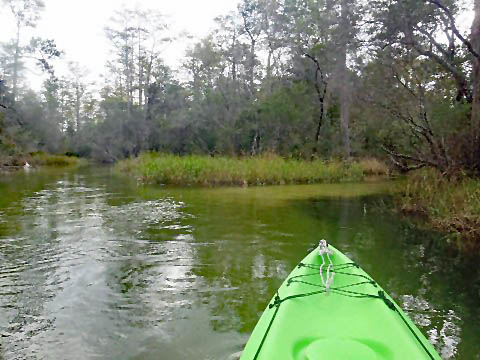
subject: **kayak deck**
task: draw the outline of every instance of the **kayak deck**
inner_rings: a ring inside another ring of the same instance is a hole
[[[279,289],[258,322],[243,352],[241,360],[271,359],[308,360],[326,359],[330,360],[359,359],[363,360],[378,359],[440,359],[439,355],[420,331],[376,282],[346,256],[330,245],[332,266],[323,265],[317,250],[311,252],[292,272]],[[334,277],[327,292],[328,279]]]

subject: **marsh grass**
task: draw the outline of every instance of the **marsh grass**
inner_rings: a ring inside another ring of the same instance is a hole
[[[24,159],[27,161],[33,166],[38,167],[36,166],[59,167],[71,167],[85,165],[87,160],[76,157],[71,157],[63,155],[53,155],[39,152],[31,155],[31,157]]]
[[[380,176],[387,176],[393,174],[387,164],[375,158],[369,157],[371,158],[366,158],[358,160],[358,165],[361,168],[365,175]]]
[[[365,176],[372,173],[369,164],[358,162],[324,161],[319,160],[309,161],[302,161],[282,158],[271,154],[255,157],[232,158],[228,157],[214,157],[192,155],[186,156],[178,156],[165,154],[147,153],[135,159],[129,159],[121,161],[116,165],[118,171],[132,175],[142,183],[148,183],[182,185],[201,185],[205,186],[226,185],[239,185],[243,186],[252,185],[293,184],[346,182],[363,180]]]
[[[434,170],[424,170],[409,175],[405,183],[401,184],[402,190],[396,197],[397,207],[405,213],[419,215],[425,218],[432,227],[450,234],[449,241],[454,241],[456,247],[465,250],[480,249],[480,180],[462,176],[455,179],[447,179]]]

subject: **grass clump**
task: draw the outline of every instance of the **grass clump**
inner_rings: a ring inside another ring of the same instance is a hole
[[[406,181],[402,186],[402,190],[397,197],[398,208],[405,213],[423,216],[433,228],[447,232],[452,235],[448,237],[449,241],[454,240],[457,248],[465,250],[480,249],[480,180],[463,176],[452,179],[447,179],[435,170],[423,170],[409,175]]]
[[[48,154],[41,152],[31,154],[31,159],[26,159],[30,164],[35,167],[39,166],[56,167],[71,167],[84,165],[86,161],[77,157],[73,157],[62,155],[54,155]]]
[[[391,175],[391,171],[389,167],[383,162],[375,158],[365,158],[358,161],[358,165],[362,170],[362,171],[365,175],[378,176],[387,176]]]
[[[8,170],[9,169],[15,170],[18,169],[22,169],[27,163],[33,167],[74,167],[86,165],[88,161],[75,157],[60,155],[53,155],[41,152],[28,153],[18,152],[20,153],[6,154],[0,151],[0,168]]]
[[[181,185],[204,185],[208,186],[217,185],[260,185],[345,182],[363,180],[365,176],[369,174],[364,164],[356,162],[328,161],[317,160],[311,161],[303,161],[291,159],[285,159],[281,157],[269,154],[264,156],[235,158],[227,157],[215,157],[191,155],[187,156],[180,156],[164,154],[146,153],[135,159],[129,159],[121,161],[115,167],[123,173],[131,174],[143,183],[151,183]]]

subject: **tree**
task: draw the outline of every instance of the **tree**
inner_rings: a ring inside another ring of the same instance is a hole
[[[342,139],[344,150],[344,157],[349,158],[351,154],[350,135],[349,129],[350,117],[351,89],[351,81],[349,81],[349,71],[347,65],[347,54],[354,37],[353,33],[352,16],[351,10],[354,8],[352,0],[341,0],[341,5],[339,27],[339,58],[338,65],[339,87],[340,110],[342,134]]]
[[[237,81],[238,67],[242,60],[241,47],[239,40],[240,35],[239,32],[239,22],[238,15],[234,12],[228,15],[215,18],[218,28],[214,30],[213,37],[216,44],[218,44],[221,54],[230,65],[228,77],[232,80],[232,86],[236,87]]]
[[[265,79],[263,80],[264,86],[268,95],[273,91],[273,73],[276,67],[278,67],[278,59],[275,55],[281,47],[286,47],[282,43],[279,37],[282,33],[285,20],[286,20],[282,13],[283,7],[280,1],[274,0],[259,0],[259,4],[261,11],[261,28],[263,35],[263,46],[267,53],[267,58],[265,66]]]
[[[330,9],[322,3],[311,2],[295,1],[284,9],[289,19],[288,24],[284,31],[287,40],[291,45],[292,56],[294,60],[299,55],[307,60],[311,66],[306,66],[301,60],[297,58],[294,64],[294,72],[303,76],[309,81],[313,83],[319,107],[318,115],[315,128],[314,143],[312,150],[312,155],[318,155],[318,144],[320,140],[321,132],[325,120],[326,110],[327,91],[329,90],[329,79],[333,66],[332,67],[333,60],[331,56],[334,52],[330,47],[333,42],[331,36],[330,28],[331,22]]]
[[[16,36],[14,42],[13,71],[13,76],[12,80],[13,86],[13,101],[15,101],[17,96],[18,81],[18,77],[20,66],[20,60],[22,56],[21,37],[21,33],[24,27],[35,27],[40,17],[40,13],[44,8],[44,2],[41,0],[2,0],[3,4],[9,8],[15,19],[16,27]]]
[[[261,26],[261,18],[262,16],[259,4],[257,0],[243,0],[238,7],[243,23],[243,33],[248,37],[250,44],[249,58],[247,67],[248,69],[248,79],[251,95],[253,98],[256,92],[255,79],[256,55],[256,49],[257,43],[262,31]]]
[[[471,136],[475,133],[475,105],[473,105],[470,125],[461,119],[448,125],[442,123],[441,128],[450,128],[449,132],[439,132],[430,119],[428,125],[425,120],[433,116],[434,104],[439,104],[430,90],[433,86],[412,79],[425,79],[425,72],[430,72],[432,84],[440,83],[440,74],[451,79],[455,91],[447,92],[435,86],[435,92],[444,93],[443,103],[450,101],[450,112],[460,114],[467,104],[472,107],[475,77],[469,76],[471,60],[474,68],[478,54],[474,47],[475,34],[472,27],[471,43],[468,37],[460,32],[456,23],[456,19],[461,10],[458,3],[452,0],[392,1],[377,0],[371,2],[372,18],[370,32],[378,54],[388,54],[391,63],[395,63],[396,59],[413,59],[417,65],[411,68],[412,74],[401,74],[394,68],[392,73],[401,88],[407,89],[416,100],[418,108],[424,119],[412,125],[432,156],[426,158],[423,152],[413,148],[405,152],[393,150],[391,143],[385,146],[396,163],[405,170],[426,166],[435,166],[447,174],[462,166],[474,171],[479,171],[479,141]],[[458,129],[458,123],[464,124],[463,128]],[[448,83],[446,89],[452,89]],[[440,119],[440,115],[434,114]]]
[[[460,10],[455,1],[451,0],[424,0],[420,1],[410,0],[388,2],[384,0],[371,1],[374,19],[370,32],[374,34],[374,38],[379,48],[393,47],[411,49],[423,56],[427,57],[441,66],[454,78],[457,88],[456,100],[471,102],[472,98],[470,85],[465,72],[464,64],[466,60],[460,48],[464,44],[468,44],[467,40],[460,34],[455,23],[455,18]],[[438,35],[441,33],[446,38],[446,42],[441,41]]]
[[[480,156],[480,58],[478,54],[480,54],[480,0],[474,0],[474,18],[471,30],[471,45],[466,45],[471,49],[470,52],[474,55],[472,60],[473,76],[473,93],[471,122],[473,130],[475,147],[473,153],[474,158],[478,159]],[[477,166],[477,171],[480,171],[480,163]]]

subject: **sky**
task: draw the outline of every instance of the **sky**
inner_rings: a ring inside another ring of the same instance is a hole
[[[214,18],[228,13],[236,8],[238,0],[144,0],[130,1],[108,0],[44,0],[46,6],[41,19],[35,30],[26,32],[23,37],[26,43],[32,35],[55,40],[58,47],[65,52],[64,58],[68,61],[75,61],[81,64],[87,71],[89,80],[93,80],[103,73],[104,66],[109,56],[110,47],[106,38],[104,29],[115,10],[122,8],[123,4],[129,7],[137,6],[143,9],[157,9],[165,15],[172,34],[178,34],[185,31],[193,35],[195,39],[201,38],[207,35],[214,26]],[[163,55],[166,63],[174,68],[179,68],[180,63],[186,49],[194,40],[183,39],[168,46]],[[11,14],[4,6],[0,11],[0,41],[7,41],[14,37],[15,29]],[[29,71],[27,76],[31,86],[38,89],[41,85],[42,78],[36,75],[36,71]],[[58,72],[63,72],[61,66]]]

